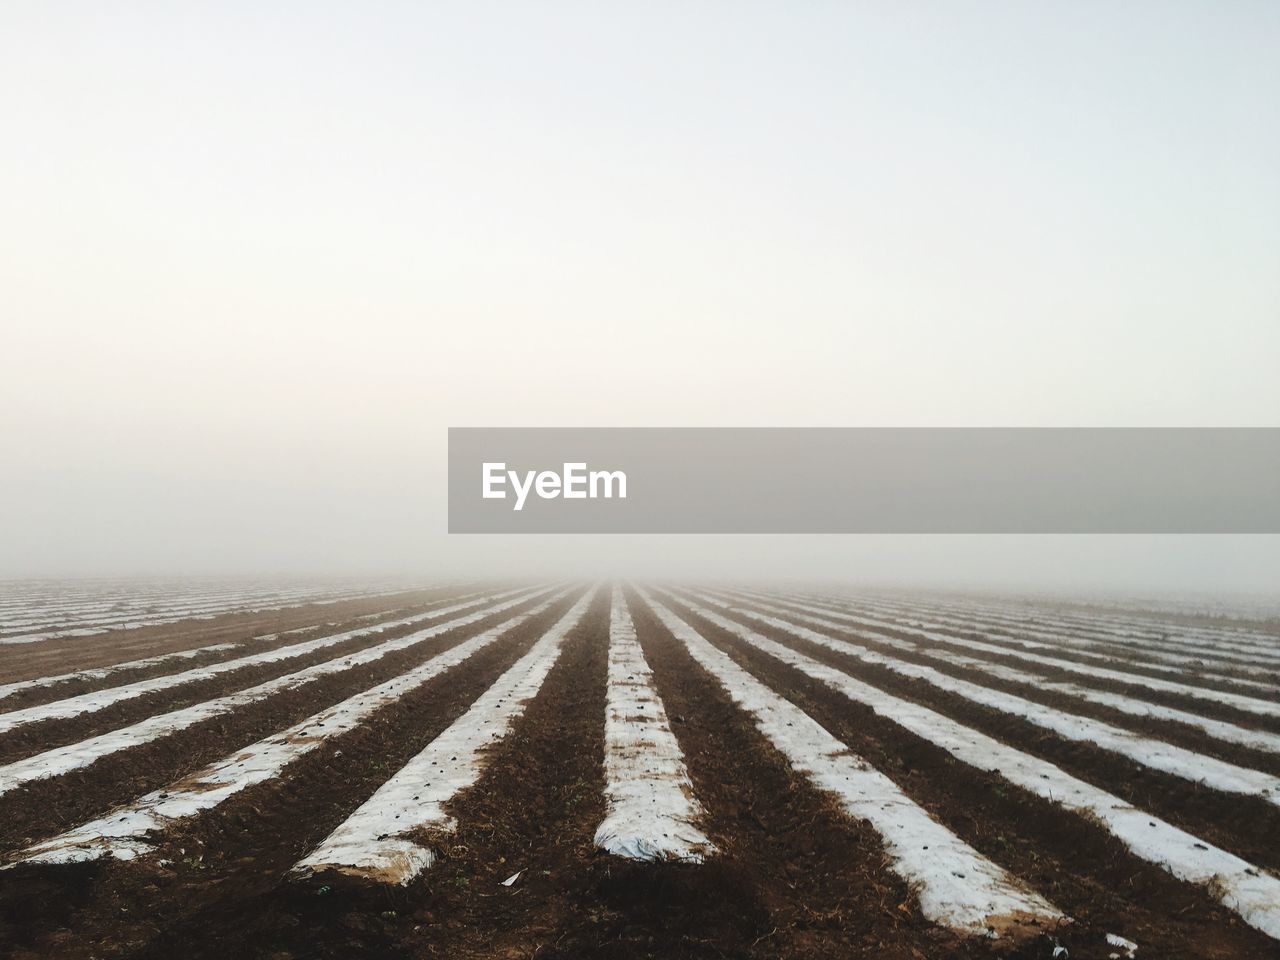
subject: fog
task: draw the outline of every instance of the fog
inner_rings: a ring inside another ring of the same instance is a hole
[[[1280,82],[1280,8],[1268,3],[898,4],[430,4],[13,4],[0,11],[0,471],[0,577],[236,573],[559,573],[843,579],[865,583],[1105,590],[1280,591],[1280,537],[451,537],[446,534],[445,450],[447,426],[1275,426],[1280,412],[1280,119],[1272,103]]]

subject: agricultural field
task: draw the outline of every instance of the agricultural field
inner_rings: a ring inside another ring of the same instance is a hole
[[[1280,626],[1275,622],[971,596],[678,585],[458,582],[411,590],[392,584],[282,586],[149,584],[16,584],[0,591],[0,957],[28,958],[802,958],[1280,958]]]

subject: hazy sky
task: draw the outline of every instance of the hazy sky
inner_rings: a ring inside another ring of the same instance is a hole
[[[0,574],[503,568],[560,561],[603,569],[924,580],[1277,588],[1278,538],[816,538],[470,539],[443,536],[445,427],[456,425],[1280,425],[1280,4],[1265,2],[498,3],[8,3],[0,19]]]

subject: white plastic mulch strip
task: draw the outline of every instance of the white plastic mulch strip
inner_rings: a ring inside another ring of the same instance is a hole
[[[716,851],[695,823],[706,814],[694,795],[683,757],[639,643],[621,589],[615,586],[612,597],[608,663],[604,758],[606,815],[595,833],[594,844],[610,853],[634,860],[680,860],[698,862]]]
[[[1060,694],[1104,706],[1135,716],[1162,720],[1196,727],[1216,739],[1266,752],[1280,753],[1280,734],[1248,728],[1202,716],[1191,712],[1118,694],[1060,681],[1051,681],[1044,675],[978,658],[939,649],[926,644],[903,644],[894,644],[900,649],[913,649],[917,655],[950,665],[980,672],[1012,683],[1032,685],[1036,690]],[[789,608],[771,607],[791,616],[794,610],[810,610],[826,612],[825,608],[814,608],[799,604],[791,604]],[[809,619],[832,625],[839,623],[819,616]],[[773,606],[761,601],[753,601],[764,609]]]
[[[7,628],[0,640],[4,644],[32,643],[46,640],[99,635],[116,630],[128,630],[189,620],[208,620],[222,614],[264,612],[309,604],[331,604],[351,597],[330,595],[305,594],[294,596],[276,596],[265,598],[246,598],[240,601],[170,608],[153,612],[123,612],[105,617],[62,620],[32,624],[36,629],[26,629],[13,634]]]
[[[375,636],[382,631],[411,625],[427,619],[444,616],[510,595],[505,594],[458,603],[379,625],[375,628],[363,627],[179,672],[94,691],[22,709],[0,714],[0,735],[25,725],[55,719],[61,719],[98,711],[123,701],[251,667],[294,659],[358,638]]]
[[[980,632],[1001,643],[1014,643],[1029,649],[1061,650],[1096,659],[1117,661],[1121,665],[1128,663],[1128,658],[1140,656],[1147,661],[1138,665],[1150,668],[1172,670],[1192,666],[1235,672],[1223,678],[1234,683],[1255,686],[1265,689],[1278,689],[1274,678],[1280,670],[1280,656],[1241,652],[1206,646],[1171,646],[1160,641],[1129,637],[1098,638],[1075,635],[1064,630],[1052,631],[1026,626],[993,625],[988,620],[945,617],[940,621],[920,621],[918,612],[913,615],[891,608],[886,610],[879,608],[880,615],[890,617],[902,628],[912,629],[904,620],[916,619],[919,627],[946,632]],[[1238,672],[1272,679],[1253,681],[1239,677]],[[860,604],[858,609],[877,611],[872,605]]]
[[[200,655],[234,649],[243,645],[235,643],[223,643],[189,649],[57,675],[48,676],[0,685],[0,700],[23,690],[55,685],[76,680],[103,679],[115,673],[145,668],[173,660],[194,658]],[[269,641],[334,625],[333,623],[309,625],[281,632],[254,636],[253,641]],[[401,608],[394,608],[353,618],[357,622],[382,619],[391,615]],[[473,593],[450,598],[455,601],[462,601],[481,594]],[[394,623],[380,624],[377,629],[385,629],[406,623],[402,620]],[[457,610],[457,606],[434,610],[434,615],[446,614],[451,610]]]
[[[223,596],[166,598],[136,603],[124,602],[80,609],[68,608],[31,609],[23,619],[10,619],[0,625],[6,634],[27,627],[26,636],[44,630],[106,626],[135,621],[141,623],[195,617],[206,613],[249,608],[258,604],[303,601],[318,594],[293,592],[284,594],[256,594],[234,593]]]
[[[1108,955],[1111,960],[1132,960],[1136,955],[1138,944],[1123,937],[1107,932],[1105,939],[1108,945],[1124,951],[1125,953],[1113,952]]]
[[[964,726],[928,708],[895,697],[761,635],[706,608],[688,604],[699,615],[756,648],[819,681],[977,769],[998,774],[1010,782],[1050,802],[1080,814],[1111,832],[1135,855],[1157,865],[1179,879],[1199,885],[1252,926],[1280,940],[1280,878],[1202,840],[1048,763]]]
[[[984,624],[992,622],[1017,631],[1048,628],[1089,636],[1096,639],[1144,643],[1153,642],[1180,649],[1197,650],[1230,650],[1244,653],[1271,654],[1280,653],[1276,637],[1228,631],[1224,633],[1189,631],[1171,632],[1180,628],[1155,623],[1129,624],[1122,618],[1104,620],[1064,618],[1033,609],[1018,611],[1007,607],[986,605],[957,607],[953,605],[917,601],[910,604],[856,598],[857,607],[883,610],[897,616],[921,617],[921,611],[937,611],[943,616],[955,615],[980,619]],[[848,602],[854,598],[826,598],[834,602]]]
[[[136,619],[142,620],[205,609],[241,609],[253,605],[297,603],[330,603],[357,597],[378,597],[455,585],[447,581],[431,587],[413,588],[402,584],[389,589],[386,583],[355,585],[335,589],[330,587],[274,588],[256,584],[226,585],[210,589],[168,588],[131,582],[128,588],[68,588],[66,584],[52,592],[43,592],[29,584],[11,585],[8,593],[0,585],[0,632],[8,633],[26,627],[60,628]]]
[[[377,711],[456,666],[527,621],[542,614],[567,595],[562,593],[465,641],[401,675],[317,713],[283,731],[263,739],[107,815],[22,851],[14,861],[51,864],[81,862],[109,856],[126,861],[145,854],[155,847],[149,835],[163,830],[175,821],[210,810],[241,791],[279,776],[286,766],[330,740],[357,728]]]
[[[997,641],[998,649],[1007,653],[1018,653],[1022,651],[1040,651],[1052,654],[1068,653],[1109,664],[1126,672],[1133,668],[1167,672],[1178,676],[1185,675],[1186,669],[1175,665],[1151,662],[1137,663],[1106,653],[1065,647],[1060,643],[1052,643],[1009,636],[995,636],[988,634],[988,639]],[[964,639],[956,632],[958,628],[947,628],[942,634],[923,627],[911,627],[899,621],[879,619],[863,613],[842,614],[838,611],[828,611],[830,615],[849,619],[869,629],[884,628],[917,633],[932,639],[969,645],[977,641]],[[1233,675],[1216,674],[1197,669],[1196,674],[1203,679],[1252,688],[1272,694],[1280,690],[1280,684]],[[1240,670],[1240,665],[1229,665],[1228,669]]]
[[[1062,681],[1051,681],[1045,675],[978,658],[939,649],[927,644],[894,643],[900,649],[913,649],[918,655],[954,666],[977,671],[1014,683],[1032,685],[1038,690],[1061,694],[1111,708],[1135,716],[1157,719],[1196,727],[1216,739],[1265,752],[1280,753],[1280,734],[1248,728],[1183,710],[1119,694]],[[818,608],[792,602],[788,607],[798,610],[831,613],[825,608]],[[834,625],[839,621],[827,621]]]
[[[328,621],[321,623],[315,623],[274,633],[255,635],[252,639],[256,641],[270,641],[284,637],[293,636],[304,633],[317,630],[323,627],[331,627],[336,625],[337,621]],[[361,622],[378,619],[388,616],[397,610],[392,610],[383,612],[368,614],[353,618],[350,622]],[[456,602],[481,595],[481,593],[469,593],[449,598]]]
[[[1280,638],[1274,633],[1241,623],[1233,626],[1193,626],[1148,618],[1136,618],[1120,612],[1101,614],[1074,614],[1050,612],[1042,609],[1015,608],[1006,603],[987,608],[1007,618],[1025,619],[1029,614],[1046,623],[1090,630],[1094,632],[1163,639],[1173,642],[1226,642],[1234,644],[1251,644],[1256,648],[1275,649]]]
[[[529,599],[522,596],[410,634],[285,675],[238,692],[164,714],[69,745],[53,749],[0,767],[0,795],[28,782],[57,776],[88,765],[110,754],[144,744],[187,728],[202,721],[228,713],[237,708],[310,683],[322,677],[369,663],[492,616]]]
[[[983,706],[1017,717],[1069,740],[1086,743],[1120,755],[1136,763],[1224,792],[1257,796],[1280,807],[1280,777],[1229,763],[1087,717],[1067,713],[1026,699],[951,676],[932,667],[904,662],[792,622],[798,620],[821,624],[836,623],[827,619],[784,611],[791,619],[781,619],[713,599],[707,602],[732,609],[741,616],[827,648],[920,681]],[[756,601],[760,607],[778,608]]]
[[[304,605],[328,605],[355,598],[374,598],[402,593],[413,592],[398,589],[369,593],[334,593],[309,591],[244,598],[238,601],[170,608],[156,612],[126,613],[103,618],[77,619],[42,623],[38,631],[11,633],[6,629],[0,639],[0,644],[22,644],[62,638],[93,636],[117,630],[126,630],[190,620],[208,620],[221,614],[266,612]]]
[[[853,628],[866,630],[883,635],[887,629],[913,634],[930,641],[948,644],[1061,669],[1089,677],[1115,681],[1156,691],[1200,699],[1261,715],[1275,717],[1280,716],[1280,704],[1251,696],[1201,687],[1190,684],[1100,667],[1059,658],[904,626],[899,624],[886,623],[859,616],[832,612],[831,617],[851,624]]]
[[[478,780],[484,768],[484,752],[506,736],[531,699],[536,695],[559,656],[568,633],[583,619],[593,598],[589,592],[452,724],[380,788],[308,856],[296,864],[293,871],[304,874],[329,870],[382,882],[405,885],[435,861],[433,851],[407,838],[407,834],[423,828],[450,831],[455,826],[444,805]]]
[[[1111,692],[1098,690],[1070,683],[1036,679],[1038,675],[1028,674],[1040,689],[1072,696],[1132,715],[1169,721],[1195,727],[1218,740],[1266,752],[1280,753],[1280,734],[1248,728],[1160,704],[1155,704]],[[989,669],[994,665],[974,659],[957,656],[957,664],[961,660],[972,660],[976,669]],[[1009,668],[1013,674],[1021,672]]]
[[[902,621],[915,621],[916,625],[932,629],[953,629],[968,621],[984,633],[1003,633],[1026,636],[1063,636],[1109,643],[1129,642],[1165,644],[1167,649],[1188,650],[1182,641],[1147,632],[1138,633],[1111,625],[1105,628],[1057,619],[1040,609],[1011,610],[992,605],[943,603],[915,597],[911,601],[843,595],[804,594],[803,598],[809,601],[853,609]],[[929,622],[931,618],[942,622]]]
[[[1049,642],[1051,646],[1086,649],[1115,656],[1142,656],[1177,665],[1211,665],[1221,669],[1237,670],[1257,674],[1280,672],[1280,656],[1263,652],[1244,652],[1209,643],[1191,646],[1174,644],[1155,639],[1125,635],[1104,636],[1091,632],[1080,633],[1065,627],[1052,630],[1037,626],[1011,624],[963,614],[914,611],[880,605],[860,604],[859,609],[876,611],[899,622],[927,617],[919,625],[929,629],[980,632],[1003,639],[1038,638]]]
[[[1155,637],[1176,629],[1198,632],[1199,628],[1187,628],[1165,621],[1148,618],[1136,619],[1117,610],[1100,616],[1063,610],[1052,605],[1039,604],[1032,600],[980,600],[973,598],[902,597],[845,595],[842,599],[888,606],[906,606],[957,611],[1019,623],[1041,623],[1122,635]],[[1249,633],[1229,630],[1231,634],[1250,635]]]
[[[106,626],[127,622],[150,622],[188,618],[226,611],[260,609],[262,604],[304,603],[319,598],[328,598],[333,595],[310,592],[294,592],[274,595],[242,595],[223,598],[185,599],[181,602],[143,605],[134,608],[108,609],[77,614],[73,612],[58,614],[54,612],[37,615],[22,621],[10,621],[6,626],[6,630],[12,627],[40,627],[44,628]]]
[[[1006,624],[993,628],[1003,634],[1040,638],[1068,646],[1077,646],[1132,655],[1154,656],[1160,660],[1180,664],[1207,663],[1230,669],[1240,669],[1263,672],[1280,670],[1280,652],[1261,649],[1240,650],[1233,645],[1208,641],[1195,644],[1175,643],[1163,640],[1129,635],[1103,635],[1095,633],[1078,634],[1069,628],[1050,629]],[[943,617],[942,627],[985,630],[994,629],[983,619],[950,614]]]
[[[174,660],[191,659],[201,655],[235,649],[240,645],[232,643],[222,643],[173,652],[150,657],[67,673],[37,678],[0,685],[0,700],[25,690],[56,685],[67,681],[104,679],[114,673],[146,668]]]
[[[120,590],[77,594],[74,590],[42,597],[29,593],[21,598],[12,598],[5,602],[4,609],[28,622],[33,619],[56,617],[69,619],[135,613],[156,613],[165,610],[229,602],[261,602],[305,596],[332,595],[334,590],[321,587],[274,588],[241,584],[201,590],[166,589]]]
[[[268,640],[316,629],[321,626],[331,626],[331,623],[315,623],[279,633],[272,633],[253,637],[254,640]],[[402,609],[404,605],[350,619],[357,621],[379,619],[388,617]],[[107,631],[95,629],[77,629],[58,633],[56,637],[83,636],[93,636]],[[0,643],[32,642],[42,639],[53,639],[55,635],[43,635],[38,637],[16,638],[0,638]],[[454,601],[459,601],[467,598],[480,596],[479,591],[448,598]],[[130,628],[148,625],[140,621],[132,621],[121,628]],[[338,601],[313,601],[313,604],[322,605]],[[211,617],[198,616],[183,619],[211,619]],[[166,622],[175,622],[171,616]],[[367,595],[372,598],[383,594]],[[279,609],[277,608],[259,608],[263,609]],[[240,612],[252,612],[241,610]]]
[[[803,774],[820,789],[835,795],[846,814],[869,823],[883,839],[893,871],[905,880],[917,894],[921,911],[928,919],[963,933],[996,936],[1062,920],[1062,914],[1042,897],[962,841],[911,800],[891,780],[859,758],[807,714],[760,682],[648,594],[644,596],[662,623],[750,717],[763,735]]]

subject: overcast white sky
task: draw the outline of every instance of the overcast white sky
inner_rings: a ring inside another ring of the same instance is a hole
[[[1268,2],[495,3],[7,3],[0,18],[0,574],[542,568],[842,577],[854,580],[1276,589],[1279,538],[448,538],[443,534],[445,427],[459,425],[1280,425],[1280,363],[1280,5]]]

